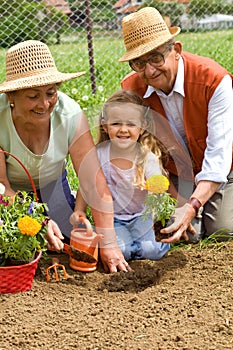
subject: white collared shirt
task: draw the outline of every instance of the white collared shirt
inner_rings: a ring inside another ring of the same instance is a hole
[[[230,76],[226,75],[218,86],[209,102],[208,109],[208,128],[207,145],[204,156],[201,172],[196,175],[196,183],[201,180],[206,180],[223,183],[227,182],[227,176],[230,170],[232,159],[233,127],[233,99],[232,80]],[[156,89],[149,85],[143,98],[148,97],[155,91],[159,97],[169,122],[173,130],[180,142],[188,148],[187,140],[184,127],[183,116],[183,98],[185,97],[184,90],[184,63],[181,57],[179,61],[177,75],[173,89],[168,96],[160,90]]]

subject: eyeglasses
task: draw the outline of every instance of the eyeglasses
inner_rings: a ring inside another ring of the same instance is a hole
[[[150,54],[146,60],[138,59],[136,59],[129,61],[129,64],[132,69],[137,72],[143,72],[145,69],[147,63],[149,63],[152,67],[156,68],[162,66],[165,62],[165,56],[169,50],[171,50],[172,45],[169,45],[164,52],[161,53],[156,51]]]

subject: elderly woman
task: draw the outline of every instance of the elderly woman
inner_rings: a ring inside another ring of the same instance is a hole
[[[128,270],[129,268],[116,242],[113,221],[113,214],[112,199],[103,174],[99,165],[93,141],[86,118],[77,103],[65,94],[58,91],[58,85],[62,82],[81,76],[85,72],[71,73],[61,73],[57,69],[48,46],[39,41],[30,40],[18,44],[9,49],[6,56],[6,81],[0,84],[0,148],[16,156],[27,168],[36,186],[39,198],[48,204],[50,220],[48,228],[49,249],[60,251],[59,239],[68,238],[72,227],[71,222],[75,227],[79,220],[79,204],[71,194],[66,171],[66,159],[69,154],[75,170],[79,178],[80,188],[92,210],[96,231],[105,235],[101,245],[100,253],[103,264],[106,271]],[[25,171],[14,158],[0,153],[0,182],[6,186],[6,195],[13,195],[16,190],[32,191],[31,184]]]

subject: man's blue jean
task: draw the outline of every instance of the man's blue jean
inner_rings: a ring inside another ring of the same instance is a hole
[[[160,242],[156,242],[154,234],[153,227],[152,218],[150,217],[145,221],[142,216],[140,216],[133,219],[126,221],[114,219],[114,225],[116,233],[117,238],[117,242],[124,256],[125,260],[139,260],[143,259],[158,260],[162,258],[170,248],[169,244],[162,243]]]

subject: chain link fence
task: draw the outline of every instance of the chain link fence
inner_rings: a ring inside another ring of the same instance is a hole
[[[224,1],[220,0],[190,0],[166,1],[156,0],[152,1],[122,0],[83,0],[79,1],[73,0],[68,1],[58,0],[0,0],[0,78],[2,82],[5,78],[5,52],[7,48],[21,41],[31,39],[41,40],[47,43],[53,53],[58,69],[64,72],[79,71],[87,71],[86,75],[76,80],[64,83],[62,90],[68,93],[71,97],[75,98],[88,113],[97,109],[111,93],[120,88],[120,82],[124,75],[131,71],[128,64],[118,62],[119,57],[125,52],[121,33],[121,21],[125,15],[136,10],[142,6],[152,6],[157,8],[162,14],[169,25],[180,25],[183,31],[176,39],[182,41],[184,50],[211,57],[233,72],[232,48],[233,36],[233,0]]]

